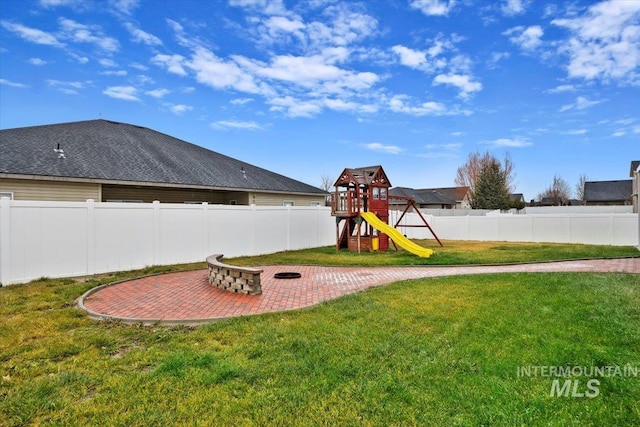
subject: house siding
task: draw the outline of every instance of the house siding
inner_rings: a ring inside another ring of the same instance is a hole
[[[225,204],[225,193],[217,191],[193,189],[155,187],[137,187],[118,185],[104,184],[102,190],[102,201],[139,201],[149,203],[157,200],[163,203],[207,202],[213,204]]]
[[[97,201],[101,200],[101,189],[100,184],[94,183],[83,183],[60,181],[54,181],[30,179],[16,179],[0,178],[0,192],[6,192],[13,193],[13,200],[31,200],[54,201],[85,201],[90,198]]]
[[[315,196],[311,196],[275,193],[251,193],[250,198],[252,204],[264,206],[282,206],[286,202],[293,202],[295,206],[309,206],[317,203],[324,207],[325,201],[324,195]]]

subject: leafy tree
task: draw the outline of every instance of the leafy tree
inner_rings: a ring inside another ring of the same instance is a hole
[[[505,210],[510,208],[511,204],[507,175],[499,160],[491,156],[485,156],[482,160],[479,173],[477,178],[474,195],[476,207],[480,209],[498,209]]]
[[[550,199],[552,204],[555,206],[563,205],[567,203],[571,196],[571,192],[569,184],[559,175],[554,175],[552,184],[548,187],[543,192],[538,195],[538,200],[542,200],[544,198]]]
[[[510,203],[510,208],[514,208],[518,210],[524,209],[525,207],[526,206],[524,201],[517,199],[519,200],[511,200]]]
[[[508,153],[506,155],[502,163],[494,156],[487,151],[483,155],[478,152],[469,154],[467,161],[464,165],[458,168],[455,181],[455,185],[469,187],[469,195],[470,203],[473,208],[480,208],[477,199],[477,191],[479,179],[484,168],[488,165],[493,165],[497,164],[504,179],[504,188],[500,188],[500,198],[504,196],[506,190],[507,197],[514,189],[514,165]]]

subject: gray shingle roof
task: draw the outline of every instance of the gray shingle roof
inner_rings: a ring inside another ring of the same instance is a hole
[[[201,186],[219,189],[234,189],[297,193],[319,195],[327,193],[315,187],[147,128],[100,119],[85,121],[0,130],[0,173],[91,179],[113,181]],[[59,145],[64,151],[65,158],[59,158],[54,149]]]
[[[588,202],[598,202],[631,201],[632,189],[632,180],[616,180],[614,181],[586,181],[584,187],[584,200]]]
[[[457,201],[444,195],[434,189],[415,189],[403,187],[395,187],[389,190],[389,194],[400,196],[413,198],[417,204],[427,204],[432,205],[436,204],[445,205],[455,205]]]

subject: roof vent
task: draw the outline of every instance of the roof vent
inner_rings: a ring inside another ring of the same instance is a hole
[[[57,144],[57,148],[54,148],[54,152],[58,154],[58,159],[65,159],[66,157],[64,153],[64,151],[60,146],[60,144]]]
[[[248,178],[246,174],[246,172],[244,168],[245,167],[241,167],[241,171],[242,173],[243,179],[247,180]]]

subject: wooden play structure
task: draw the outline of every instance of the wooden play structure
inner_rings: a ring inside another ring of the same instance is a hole
[[[415,227],[427,227],[442,247],[442,244],[418,209],[413,199],[405,197],[394,197],[389,194],[390,182],[382,167],[378,165],[369,167],[355,168],[345,168],[334,185],[335,189],[331,196],[332,215],[336,217],[336,249],[347,248],[353,251],[386,251],[389,247],[389,236],[396,250],[398,245],[411,252],[424,257],[430,256],[434,251],[419,246],[409,240],[399,232],[396,228],[409,209],[414,208],[425,225],[404,225]],[[394,227],[389,226],[389,201],[391,197],[405,200],[407,206]],[[344,219],[345,223],[341,228],[341,224]]]

